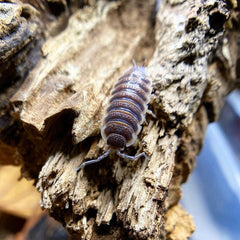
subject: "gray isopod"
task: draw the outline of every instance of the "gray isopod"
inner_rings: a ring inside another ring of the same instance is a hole
[[[109,155],[111,151],[114,152],[120,157],[132,160],[136,160],[143,156],[148,158],[144,151],[136,156],[131,156],[121,153],[124,148],[133,144],[136,140],[137,136],[141,130],[141,126],[144,121],[149,102],[152,89],[152,83],[151,79],[147,77],[147,69],[143,66],[137,66],[134,61],[134,66],[120,77],[112,89],[110,99],[105,111],[102,121],[101,134],[103,138],[107,143],[108,149],[105,153],[96,159],[90,160],[83,163],[75,170],[78,171],[84,166],[98,162]]]

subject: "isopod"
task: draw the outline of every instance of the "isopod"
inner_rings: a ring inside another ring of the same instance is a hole
[[[123,76],[120,77],[112,89],[108,105],[107,106],[102,121],[101,133],[102,137],[107,143],[108,149],[105,153],[96,159],[90,160],[83,163],[75,170],[78,171],[84,166],[98,162],[108,156],[111,152],[115,152],[119,156],[126,159],[136,160],[143,156],[148,159],[148,157],[144,151],[136,156],[131,156],[121,153],[124,148],[133,144],[136,140],[137,136],[141,130],[141,125],[145,120],[145,116],[148,109],[148,105],[152,89],[152,82],[150,78],[148,78],[146,66],[137,66],[135,62],[133,62],[134,66],[129,70],[125,72]]]

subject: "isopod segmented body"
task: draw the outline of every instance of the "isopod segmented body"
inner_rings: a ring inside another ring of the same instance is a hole
[[[129,70],[117,81],[112,90],[108,106],[106,107],[105,114],[102,121],[101,134],[104,140],[106,141],[109,148],[103,155],[96,159],[85,162],[76,169],[77,171],[86,165],[101,161],[104,158],[109,155],[110,151],[115,151],[118,156],[133,160],[137,159],[143,156],[147,157],[144,152],[136,156],[130,156],[122,153],[119,151],[133,144],[136,140],[137,136],[141,130],[141,126],[145,119],[145,116],[152,89],[152,84],[151,79],[147,77],[147,69],[143,66],[137,66],[134,62],[134,66]]]
[[[102,137],[106,140],[108,145],[112,148],[117,149],[122,149],[126,146],[128,147],[134,143],[141,129],[141,125],[145,119],[145,115],[147,110],[147,105],[149,101],[151,92],[151,81],[146,78],[146,71],[145,67],[139,67],[135,66],[125,73],[117,82],[114,86],[112,91],[109,103],[106,110],[106,114],[103,119],[103,125],[101,129],[101,133]]]

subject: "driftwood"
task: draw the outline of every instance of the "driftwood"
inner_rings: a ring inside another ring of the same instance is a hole
[[[158,11],[156,11],[155,1],[70,1],[60,0],[32,1],[12,1],[16,4],[0,4],[2,18],[1,27],[1,116],[0,161],[4,164],[22,164],[22,176],[35,179],[36,186],[42,195],[41,205],[66,227],[73,239],[187,239],[195,229],[192,219],[178,203],[181,196],[180,184],[186,181],[195,164],[195,158],[201,148],[207,124],[217,119],[226,95],[239,85],[239,70],[237,64],[239,60],[239,38],[237,30],[239,26],[239,7],[235,1],[204,1],[163,0]],[[144,159],[132,162],[116,158],[109,157],[100,163],[84,168],[77,174],[74,170],[84,161],[96,158],[106,150],[106,146],[100,135],[101,118],[112,86],[121,74],[131,66],[132,58],[139,64],[145,63],[153,80],[153,91],[149,107],[154,114],[147,114],[145,123],[135,145],[126,149],[125,153],[133,155],[144,151],[150,156],[150,160]]]

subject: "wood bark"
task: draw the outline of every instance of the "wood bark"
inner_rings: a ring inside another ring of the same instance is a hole
[[[239,85],[239,7],[235,1],[205,1],[163,0],[157,12],[155,1],[67,1],[63,0],[29,1],[24,0],[6,4],[0,3],[2,17],[0,66],[1,72],[1,115],[0,160],[2,164],[22,164],[22,175],[27,178],[33,178],[37,188],[42,195],[41,206],[66,227],[73,239],[187,239],[194,230],[193,220],[178,203],[181,197],[181,183],[185,182],[195,165],[195,158],[201,148],[207,123],[217,120],[226,95]],[[78,174],[74,170],[84,161],[96,158],[106,151],[106,145],[100,135],[101,120],[111,88],[117,79],[130,67],[133,59],[139,64],[145,63],[153,80],[153,90],[149,107],[154,114],[146,114],[146,121],[135,145],[125,149],[125,153],[132,155],[145,151],[151,158],[131,162],[111,156],[99,163],[82,169]]]

